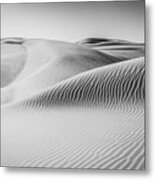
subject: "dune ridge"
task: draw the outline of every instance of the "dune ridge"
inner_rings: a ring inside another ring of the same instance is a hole
[[[99,50],[101,52],[111,55],[120,59],[121,60],[125,60],[134,58],[143,57],[145,52],[144,53],[145,45],[144,43],[138,43],[132,42],[125,40],[111,39],[103,38],[105,39],[97,38],[87,38],[78,42],[76,43],[85,47],[89,47],[90,48]]]
[[[58,67],[55,68],[59,68],[59,63],[65,65],[65,62],[68,66],[68,67],[73,65],[82,69],[84,66],[86,70],[99,66],[112,63],[112,62],[116,62],[119,60],[118,59],[109,55],[101,53],[98,51],[94,50],[90,50],[89,48],[80,46],[75,44],[61,41],[48,40],[36,39],[27,39],[22,42],[22,47],[24,47],[27,51],[27,58],[24,69],[23,70],[16,80],[16,82],[18,82],[36,71],[47,63],[52,62],[58,63]],[[2,43],[2,47],[6,45],[18,44],[18,41],[11,39],[5,39],[5,42]],[[3,62],[3,57],[2,60]],[[76,71],[75,67],[74,68]]]
[[[80,74],[55,85],[43,91],[37,95],[31,97],[26,99],[27,96],[21,98],[21,100],[17,98],[16,102],[19,106],[23,106],[24,108],[28,107],[32,108],[33,107],[48,107],[56,105],[80,105],[85,104],[86,106],[93,105],[98,105],[100,104],[106,106],[113,105],[115,106],[120,103],[129,103],[134,104],[140,102],[144,102],[145,97],[144,70],[144,58],[137,58],[139,59],[134,59],[130,61],[123,62],[115,64],[94,69]]]
[[[27,57],[26,51],[24,47],[17,44],[5,44],[1,45],[1,88],[7,86],[16,79],[20,72],[22,71],[26,61]]]
[[[34,95],[64,80],[72,77],[80,73],[99,67],[116,63],[122,62],[122,58],[115,57],[102,52],[102,53],[97,50],[94,50],[80,46],[70,43],[54,41],[38,40],[23,40],[22,45],[26,50],[27,54],[27,58],[24,63],[24,67],[22,67],[22,71],[15,73],[19,75],[15,79],[9,86],[3,87],[2,92],[3,96],[2,97],[1,103],[4,104]],[[2,41],[5,46],[5,43],[9,44],[11,42],[14,46],[16,42],[21,41],[21,39],[15,39],[5,39],[5,42]],[[2,57],[2,62],[5,61]],[[123,61],[127,60],[124,57]],[[6,71],[5,66],[3,71]]]
[[[11,38],[8,37],[6,38],[1,38],[1,45],[4,44],[17,44],[15,45],[19,44],[23,44],[24,40],[24,38],[14,37],[9,37]]]
[[[2,52],[2,65],[8,64],[8,67],[4,66],[1,66],[1,71],[6,73],[3,73],[1,79],[2,79],[2,83],[7,81],[4,79],[10,79],[9,83],[5,84],[6,86],[2,85],[2,94],[3,94],[1,102],[6,103],[11,101],[16,98],[11,95],[23,93],[22,92],[24,88],[24,93],[28,92],[27,95],[36,93],[47,87],[73,76],[77,74],[91,69],[114,62],[118,61],[117,58],[101,53],[95,50],[92,50],[75,45],[71,43],[55,41],[37,40],[26,40],[22,41],[22,45],[19,46],[17,39],[6,39],[2,41],[2,48],[7,50],[10,45],[13,49],[16,46],[23,49],[24,47],[24,51],[23,53],[27,55],[21,60],[19,52],[14,52],[17,54],[14,59],[11,53],[11,58],[8,54],[9,57],[3,58],[3,56],[6,56],[6,52]],[[10,75],[6,69],[10,69],[15,73]],[[18,65],[20,67],[16,70],[14,67]],[[12,63],[8,63],[7,64],[12,57]],[[22,71],[17,70],[20,69],[22,69]]]

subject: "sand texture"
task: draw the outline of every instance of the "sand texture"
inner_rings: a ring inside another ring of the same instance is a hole
[[[89,38],[73,43],[41,39],[6,38],[1,40],[1,47],[2,51],[1,60],[1,143],[1,166],[22,167],[41,167],[64,168],[111,169],[140,170],[145,170],[145,126],[144,112],[145,96],[145,71],[144,44],[136,43],[123,40],[100,38]]]

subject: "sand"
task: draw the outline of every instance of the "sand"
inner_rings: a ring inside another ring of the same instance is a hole
[[[144,45],[122,40],[102,39],[96,39],[92,38],[83,40],[74,44],[66,42],[45,40],[37,40],[33,39],[27,40],[9,38],[2,41],[2,46],[10,47],[17,46],[24,49],[26,59],[22,58],[23,63],[19,65],[19,69],[14,77],[7,83],[9,78],[3,78],[1,105],[2,114],[1,161],[1,166],[32,167],[74,168],[109,169],[119,169],[142,170],[145,168],[145,150],[144,123],[145,83],[145,74]],[[19,58],[19,54],[12,58],[16,51],[7,58],[2,58],[2,62],[8,62],[9,57],[18,64]],[[6,75],[11,76],[7,73],[6,68],[2,67]],[[15,68],[11,64],[10,68]]]
[[[23,46],[18,45],[14,45],[4,44],[5,45],[1,45],[1,87],[4,87],[8,85],[13,81],[14,81],[19,74],[22,70],[25,64],[27,56],[26,55],[26,51]]]
[[[111,169],[144,169],[144,112],[142,107],[128,107],[129,109],[125,111],[94,108],[66,108],[46,110],[42,111],[33,109],[29,110],[24,110],[2,111],[2,142],[1,152],[2,157],[1,162],[3,166],[30,167],[42,167],[65,168],[88,168]]]

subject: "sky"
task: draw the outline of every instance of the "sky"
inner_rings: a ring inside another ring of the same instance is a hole
[[[133,41],[138,42],[144,42],[144,1],[117,1],[89,2],[47,3],[33,3],[11,4],[1,4],[1,37],[19,37],[30,38],[53,39],[74,42],[90,37],[109,38],[121,39]]]

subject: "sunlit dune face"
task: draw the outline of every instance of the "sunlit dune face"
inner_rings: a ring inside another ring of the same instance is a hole
[[[2,45],[1,46],[1,87],[4,87],[10,84],[17,76],[21,71],[23,68],[26,61],[26,52],[23,46],[19,45],[12,45],[4,44]]]
[[[88,46],[92,43],[83,44],[82,42],[86,42],[86,40],[79,41],[82,43],[75,44],[67,42],[51,40],[33,39],[29,39],[25,40],[20,44],[15,40],[11,39],[7,39],[2,42],[1,85],[3,89],[3,96],[1,100],[1,104],[10,103],[11,101],[24,99],[30,97],[39,93],[47,88],[51,87],[58,83],[60,83],[81,73],[97,68],[125,61],[127,59],[131,59],[142,56],[137,49],[138,48],[143,52],[141,49],[143,49],[143,45],[120,40],[114,40],[112,39],[105,43],[105,38],[102,42],[100,39],[95,40],[93,48]],[[126,52],[126,47],[134,49]],[[86,85],[90,78],[86,76]],[[113,53],[111,53],[111,49],[113,49]],[[105,52],[105,47],[107,48]],[[97,77],[97,82],[99,80]],[[93,42],[93,39],[90,40]],[[78,88],[81,89],[81,86]],[[98,48],[98,44],[100,45]]]

